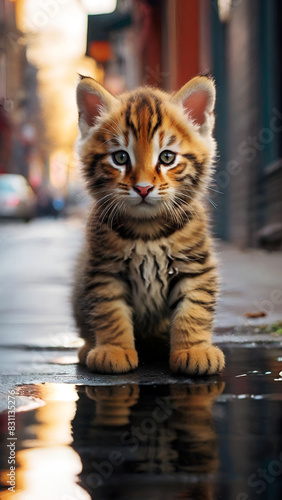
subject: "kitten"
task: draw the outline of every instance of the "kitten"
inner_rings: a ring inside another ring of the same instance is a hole
[[[212,134],[214,122],[215,87],[212,79],[199,75],[187,83],[176,93],[171,95],[153,88],[143,88],[115,97],[90,77],[81,77],[77,90],[80,135],[78,149],[88,190],[94,201],[86,226],[86,242],[77,264],[73,297],[74,314],[86,344],[79,350],[79,360],[93,371],[103,373],[117,373],[126,372],[137,367],[138,361],[135,340],[141,344],[155,337],[170,339],[170,366],[172,371],[190,375],[210,375],[220,372],[224,366],[224,356],[221,350],[211,343],[212,324],[217,294],[217,267],[212,251],[212,244],[207,225],[207,217],[203,202],[205,190],[210,178],[212,164],[216,146]]]

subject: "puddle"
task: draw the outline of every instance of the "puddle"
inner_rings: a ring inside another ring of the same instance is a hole
[[[278,394],[230,393],[228,389],[241,383],[241,379],[231,378],[226,385],[223,381],[186,384],[142,385],[127,383],[116,386],[89,386],[53,383],[28,385],[14,388],[19,404],[15,419],[15,441],[16,461],[15,492],[7,489],[10,449],[7,445],[13,442],[7,433],[7,412],[0,414],[1,444],[1,483],[3,490],[3,499],[28,500],[88,500],[93,499],[142,500],[147,499],[182,500],[253,499],[255,491],[248,483],[249,474],[259,474],[259,468],[266,467],[271,480],[271,497],[261,495],[260,498],[279,498],[282,478],[275,473],[279,463],[282,471],[281,440],[281,402]]]
[[[272,372],[270,371],[264,371],[266,372],[256,370],[252,370],[242,374],[236,375],[236,378],[245,377],[251,375],[263,376],[266,375],[271,375]]]
[[[196,380],[173,377],[159,370],[153,371],[148,378],[148,371],[116,377],[90,375],[88,385],[81,383],[38,383],[16,386],[1,397],[0,430],[1,437],[0,470],[1,499],[30,500],[218,500],[275,500],[280,498],[282,483],[282,407],[280,351],[276,348],[251,350],[230,348],[226,351],[227,369],[223,376]],[[53,359],[54,363],[67,363],[74,360],[69,356],[61,356],[58,352]],[[11,413],[10,429],[14,429],[15,435],[8,435],[9,408],[13,401],[16,414]]]

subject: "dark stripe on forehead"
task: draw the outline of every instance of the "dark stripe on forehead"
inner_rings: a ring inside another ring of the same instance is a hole
[[[141,120],[142,112],[145,108],[145,106],[148,110],[149,114],[148,123],[148,127],[151,126],[151,119],[154,113],[152,105],[148,97],[148,96],[143,94],[143,95],[138,96],[138,101],[136,105],[135,112],[137,116],[138,124],[138,132],[140,132],[141,128]]]
[[[128,105],[126,112],[126,123],[127,127],[131,128],[136,139],[137,139],[137,131],[135,126],[132,121],[131,116],[131,109],[132,105],[131,101]]]
[[[155,104],[155,111],[157,116],[157,120],[155,125],[152,130],[150,137],[150,139],[152,139],[156,131],[162,124],[162,115],[160,107],[160,101],[156,96],[152,94],[152,99],[154,100]]]

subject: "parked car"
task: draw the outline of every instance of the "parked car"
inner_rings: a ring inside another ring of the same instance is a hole
[[[37,198],[33,190],[24,176],[16,174],[0,174],[0,217],[19,218],[29,221],[31,219],[36,216],[37,202]]]

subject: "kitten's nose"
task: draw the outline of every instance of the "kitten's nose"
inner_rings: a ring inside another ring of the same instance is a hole
[[[152,185],[143,186],[139,185],[136,185],[132,188],[144,199],[149,193],[149,192],[153,190],[154,186]]]

